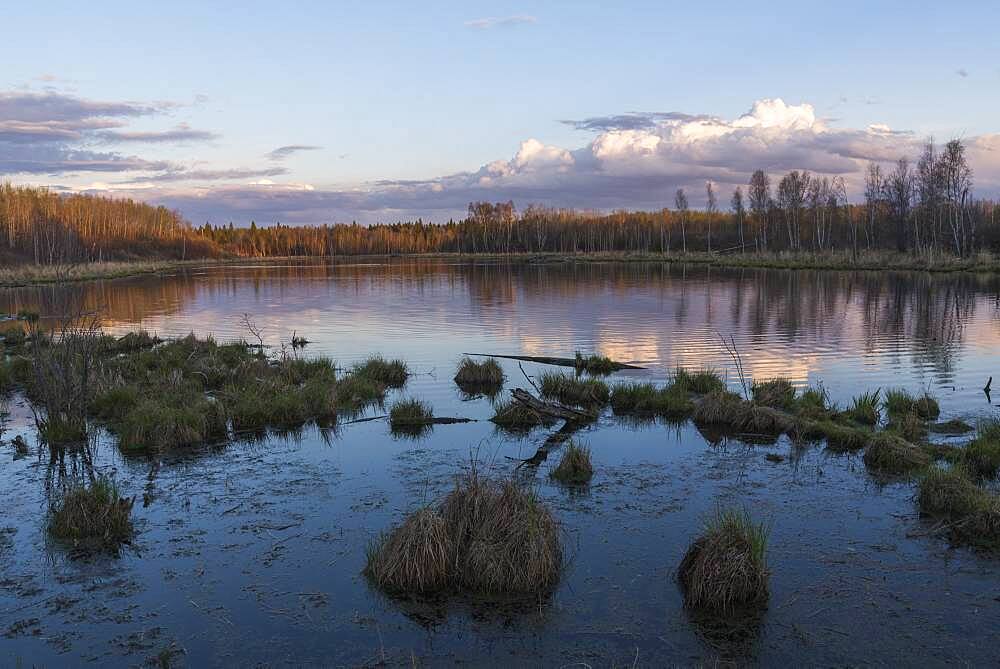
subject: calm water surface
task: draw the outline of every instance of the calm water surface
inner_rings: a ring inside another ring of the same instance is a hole
[[[951,548],[915,512],[912,483],[879,484],[867,474],[859,455],[832,455],[817,447],[710,442],[691,425],[626,424],[607,414],[579,437],[591,447],[597,471],[590,488],[574,492],[549,482],[550,461],[520,475],[534,483],[562,523],[571,561],[552,601],[525,609],[495,610],[460,601],[433,606],[389,600],[372,591],[360,575],[366,543],[414,507],[441,497],[473,456],[503,475],[546,440],[545,429],[519,438],[496,432],[488,421],[439,426],[421,439],[394,438],[383,421],[349,424],[154,458],[124,458],[110,441],[100,440],[91,452],[51,456],[46,448],[16,460],[8,439],[18,432],[32,439],[30,408],[17,401],[0,455],[0,659],[0,664],[131,666],[167,650],[188,666],[316,666],[401,665],[655,666],[726,662],[741,664],[995,664],[1000,634],[1000,559]],[[400,260],[376,263],[225,266],[158,277],[0,291],[0,312],[31,307],[50,317],[78,304],[100,310],[113,333],[143,327],[164,336],[211,333],[221,340],[250,336],[240,321],[246,312],[276,349],[295,332],[311,341],[305,355],[330,355],[345,366],[374,352],[406,359],[416,374],[397,396],[415,396],[433,403],[435,414],[485,419],[492,414],[489,400],[461,398],[451,379],[462,352],[566,356],[591,350],[646,368],[612,376],[664,382],[675,366],[714,367],[736,380],[719,336],[732,337],[753,377],[787,376],[799,385],[820,383],[841,403],[862,390],[893,386],[930,391],[941,399],[943,417],[975,419],[995,411],[981,389],[1000,366],[1000,280],[992,276],[767,271],[618,263],[513,265]],[[745,505],[773,524],[770,552],[772,599],[759,628],[733,641],[688,618],[673,573],[706,513],[718,504]],[[138,540],[120,559],[74,559],[46,541],[42,520],[50,493],[93,469],[114,474],[137,502]],[[505,363],[509,388],[527,384],[517,363]],[[763,459],[768,452],[787,456],[778,464]]]

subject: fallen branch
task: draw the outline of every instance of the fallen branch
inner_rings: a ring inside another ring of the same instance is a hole
[[[530,356],[504,355],[480,353],[463,353],[463,355],[508,359],[575,368],[577,367],[577,358],[568,358],[544,356]],[[612,362],[615,370],[630,369],[636,370],[645,368],[624,363],[616,362]]]

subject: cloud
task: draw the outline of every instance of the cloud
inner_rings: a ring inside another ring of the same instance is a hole
[[[961,77],[963,78],[967,78],[969,76],[969,72],[964,68],[960,68],[956,70],[956,74]]]
[[[181,123],[173,128],[165,131],[121,131],[113,130],[98,132],[97,136],[104,141],[111,143],[179,143],[195,141],[209,141],[218,139],[219,135],[208,131],[194,129],[185,123]]]
[[[319,150],[323,147],[312,145],[285,145],[277,148],[266,154],[268,159],[272,161],[280,161],[285,159],[297,152]]]
[[[0,91],[0,172],[19,174],[73,174],[85,172],[142,172],[176,170],[176,166],[168,162],[113,152],[97,152],[91,148],[96,144],[121,143],[163,143],[215,139],[214,133],[192,129],[184,122],[166,131],[129,131],[127,125],[135,119],[162,115],[181,106],[169,101],[150,103],[92,100],[54,90],[39,92],[30,90]]]
[[[536,17],[528,15],[512,15],[504,17],[489,17],[466,21],[465,26],[472,29],[484,30],[496,28],[510,27],[528,24],[533,24],[537,22]]]
[[[275,167],[259,169],[251,168],[205,169],[185,169],[172,167],[168,171],[143,178],[139,182],[156,183],[187,181],[220,181],[246,179],[254,179],[264,177],[280,176],[289,173],[285,167]]]
[[[289,223],[388,222],[419,217],[438,221],[462,216],[470,200],[511,200],[522,208],[530,203],[595,210],[658,208],[671,205],[676,188],[687,188],[692,206],[703,206],[705,180],[716,182],[721,198],[737,185],[745,185],[755,168],[767,169],[775,182],[779,175],[796,168],[827,176],[843,175],[855,200],[861,195],[864,169],[869,161],[892,162],[902,156],[916,157],[924,140],[911,132],[876,123],[864,128],[842,128],[819,116],[810,104],[789,104],[780,99],[757,100],[746,113],[729,120],[707,115],[669,112],[633,113],[568,122],[574,127],[593,130],[595,136],[578,148],[559,147],[534,138],[523,141],[511,158],[491,161],[473,170],[428,179],[375,181],[352,189],[272,183],[232,184],[164,191],[143,196],[180,209],[196,221],[280,221]],[[966,139],[980,194],[1000,192],[1000,135],[985,135]]]

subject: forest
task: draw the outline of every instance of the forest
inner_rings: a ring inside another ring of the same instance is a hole
[[[311,226],[274,225],[241,227],[231,224],[194,227],[178,212],[134,201],[79,194],[63,195],[41,188],[0,186],[0,260],[11,263],[62,264],[115,260],[441,253],[685,253],[834,252],[850,253],[890,251],[924,257],[947,255],[964,259],[980,251],[1000,249],[1000,231],[995,221],[996,202],[973,197],[973,175],[960,139],[939,147],[929,140],[916,160],[902,158],[889,168],[871,162],[865,174],[863,193],[850,194],[843,179],[794,170],[779,177],[757,169],[746,184],[724,194],[710,181],[704,184],[705,209],[696,210],[689,206],[689,193],[683,188],[671,194],[672,206],[656,211],[591,212],[530,205],[518,212],[513,202],[472,202],[464,220],[433,224],[422,220],[365,226],[354,223]]]

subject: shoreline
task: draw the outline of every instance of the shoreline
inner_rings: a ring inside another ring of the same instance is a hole
[[[314,263],[333,263],[362,260],[429,259],[454,260],[467,262],[484,261],[518,264],[628,262],[704,265],[725,268],[846,271],[905,271],[939,273],[967,272],[972,273],[1000,273],[1000,258],[984,251],[965,259],[945,255],[929,258],[883,251],[859,253],[856,261],[846,252],[802,253],[777,252],[764,254],[756,253],[719,255],[700,252],[676,254],[616,252],[594,252],[562,253],[558,252],[501,254],[490,253],[439,252],[418,254],[246,257],[209,258],[190,260],[148,260],[84,263],[69,265],[17,265],[0,270],[0,288],[12,288],[59,283],[68,283],[125,278],[149,274],[157,275],[180,269],[234,265],[247,263],[272,264],[283,262]]]

